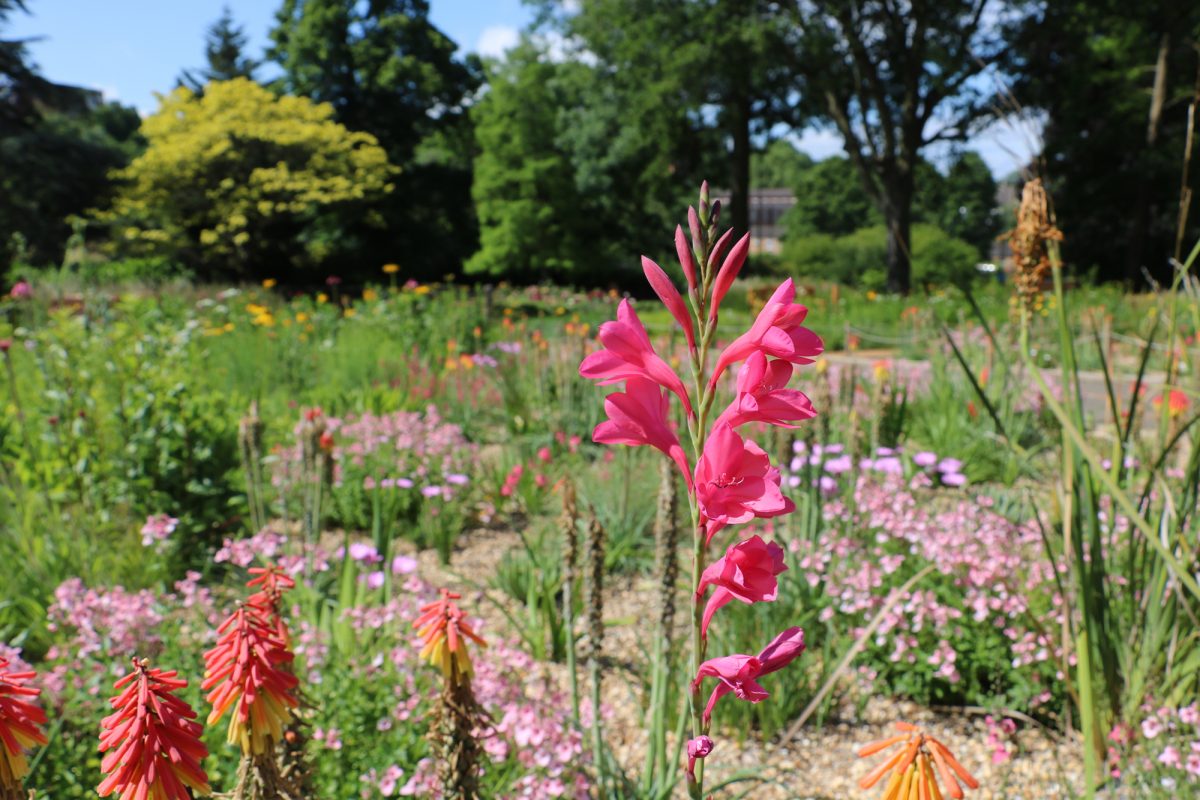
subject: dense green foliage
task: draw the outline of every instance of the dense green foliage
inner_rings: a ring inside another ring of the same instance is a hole
[[[279,97],[254,82],[241,78],[209,85],[201,97],[182,87],[163,99],[159,111],[142,124],[148,149],[119,174],[120,191],[100,219],[111,226],[119,249],[136,254],[169,255],[205,275],[226,274],[248,276],[264,273],[282,262],[296,269],[313,268],[347,247],[351,225],[372,209],[374,201],[391,191],[393,171],[385,153],[370,134],[350,132],[332,119],[332,108],[297,97]],[[368,221],[382,228],[383,221],[376,212],[366,214]]]

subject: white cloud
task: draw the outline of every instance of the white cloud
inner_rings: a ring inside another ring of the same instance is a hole
[[[494,25],[486,28],[481,32],[475,48],[479,55],[487,57],[502,57],[507,50],[515,46],[519,41],[519,31],[514,27],[502,25]]]
[[[818,161],[833,156],[845,154],[843,138],[835,131],[824,128],[817,129],[807,128],[798,136],[791,139],[798,149]]]

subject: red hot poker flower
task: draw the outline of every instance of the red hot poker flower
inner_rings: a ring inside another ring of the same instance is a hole
[[[461,595],[442,588],[440,592],[443,598],[420,607],[422,614],[412,624],[424,642],[420,655],[434,665],[440,667],[448,679],[456,668],[459,674],[468,675],[473,671],[465,639],[469,639],[486,649],[486,644],[465,620],[465,613],[451,601],[461,599]]]
[[[36,698],[41,690],[24,685],[37,675],[31,671],[10,671],[8,659],[0,658],[0,790],[19,790],[23,778],[29,772],[25,752],[30,747],[47,745],[47,740],[39,726],[46,724],[47,720],[44,710],[20,698]]]
[[[263,614],[285,645],[290,647],[290,633],[282,617],[281,606],[283,593],[295,587],[295,582],[278,564],[269,564],[264,567],[253,567],[248,570],[253,577],[245,584],[250,588],[259,589],[247,599],[247,604]]]
[[[893,747],[897,748],[889,758],[879,764],[859,781],[860,788],[868,791],[890,772],[891,776],[882,795],[882,799],[914,797],[941,800],[942,794],[938,782],[939,775],[947,793],[953,800],[962,800],[965,796],[959,781],[971,789],[978,789],[979,783],[957,760],[946,746],[937,739],[911,724],[897,721],[895,725],[900,734],[869,743],[858,751],[858,757],[868,757]]]
[[[114,794],[122,800],[190,800],[189,789],[198,794],[208,794],[211,790],[201,762],[209,753],[199,738],[203,727],[195,721],[196,711],[172,693],[187,685],[187,681],[176,677],[177,672],[149,668],[147,660],[134,658],[134,671],[113,685],[121,693],[109,702],[116,711],[103,720],[99,751],[106,754],[100,766],[107,777],[96,789],[101,798]]]
[[[258,755],[268,752],[273,743],[281,739],[284,727],[292,721],[291,709],[299,704],[293,692],[298,684],[296,677],[281,666],[292,662],[293,655],[262,615],[243,605],[218,628],[220,635],[217,646],[205,653],[206,671],[202,689],[209,692],[207,699],[212,706],[207,722],[212,725],[228,711],[232,711],[226,741],[240,745],[244,754]]]

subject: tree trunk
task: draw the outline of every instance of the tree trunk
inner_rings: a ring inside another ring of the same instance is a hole
[[[913,180],[911,171],[896,178],[893,184],[886,187],[887,197],[884,212],[887,229],[887,288],[889,292],[907,295],[911,287],[911,224],[913,189]]]
[[[735,237],[740,237],[750,229],[750,203],[749,205],[751,142],[750,126],[751,106],[749,97],[739,92],[734,95],[729,105],[730,129],[733,147],[730,180],[730,197],[731,201],[730,220]]]
[[[1164,33],[1160,38],[1147,124],[1146,139],[1141,168],[1136,171],[1137,178],[1133,212],[1131,216],[1132,226],[1129,249],[1126,254],[1125,273],[1126,284],[1131,288],[1140,283],[1139,271],[1145,266],[1145,253],[1150,224],[1151,186],[1150,161],[1159,137],[1163,109],[1167,92],[1167,71],[1170,48],[1170,33]]]

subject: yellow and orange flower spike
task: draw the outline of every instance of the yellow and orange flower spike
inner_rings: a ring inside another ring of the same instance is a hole
[[[242,606],[219,627],[220,636],[217,646],[205,653],[206,673],[201,688],[209,693],[206,700],[213,706],[206,723],[213,724],[228,711],[232,711],[226,741],[240,746],[245,755],[260,755],[266,753],[282,738],[284,729],[292,720],[291,709],[299,704],[294,692],[298,684],[297,678],[284,667],[293,660],[293,654],[262,614],[249,606]]]
[[[413,624],[424,643],[419,656],[441,668],[445,677],[450,678],[455,668],[460,675],[471,675],[472,669],[470,657],[465,640],[469,639],[486,649],[486,644],[465,620],[465,613],[451,601],[461,599],[461,595],[442,588],[441,599],[421,607],[421,614]]]
[[[867,757],[899,745],[895,753],[860,780],[860,789],[868,790],[877,784],[886,774],[891,773],[880,800],[944,800],[938,781],[939,774],[949,797],[960,800],[964,797],[962,785],[974,790],[980,785],[940,741],[910,723],[896,722],[898,735],[869,743],[858,751],[858,757]]]
[[[47,745],[47,739],[39,726],[46,724],[47,720],[44,710],[21,698],[36,698],[41,690],[25,685],[37,675],[31,671],[10,671],[8,659],[0,658],[0,790],[0,794],[17,794],[23,796],[20,790],[22,781],[29,769],[25,753],[30,747]]]
[[[115,712],[103,720],[99,750],[105,754],[100,767],[107,777],[96,789],[101,798],[114,795],[122,800],[189,800],[194,794],[205,795],[212,792],[201,762],[209,753],[199,738],[203,727],[195,721],[196,711],[172,693],[187,686],[187,681],[177,677],[178,672],[149,668],[147,659],[133,658],[133,671],[115,683],[114,687],[121,693],[109,701]]]

